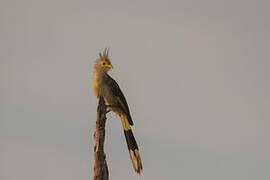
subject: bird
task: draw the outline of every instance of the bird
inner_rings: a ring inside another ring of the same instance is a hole
[[[108,70],[114,69],[108,56],[109,51],[106,47],[103,53],[99,53],[99,57],[96,61],[94,68],[94,72],[92,82],[92,87],[95,94],[97,98],[103,97],[105,102],[106,107],[108,110],[108,112],[111,111],[115,113],[120,117],[122,124],[127,145],[132,163],[135,171],[139,174],[141,173],[143,168],[142,166],[142,162],[139,151],[138,146],[132,131],[131,126],[134,124],[131,116],[128,104],[124,95],[116,81],[108,74]]]

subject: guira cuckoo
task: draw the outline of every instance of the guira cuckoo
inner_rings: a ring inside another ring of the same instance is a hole
[[[126,140],[133,166],[136,172],[140,174],[142,170],[142,163],[139,152],[138,146],[135,139],[130,126],[134,124],[133,123],[128,105],[126,100],[119,86],[115,80],[107,74],[108,70],[113,69],[113,67],[108,56],[108,49],[105,49],[103,54],[99,53],[99,60],[98,58],[94,67],[94,73],[92,83],[93,90],[98,99],[102,96],[104,98],[106,107],[108,108],[108,111],[112,111],[116,113],[121,119],[122,124]]]

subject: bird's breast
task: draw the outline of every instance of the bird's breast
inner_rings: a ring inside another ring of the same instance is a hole
[[[99,97],[101,93],[101,83],[102,83],[100,78],[95,74],[94,75],[92,81],[92,87],[94,92],[97,97]]]
[[[116,99],[111,91],[111,88],[105,82],[103,77],[96,74],[94,74],[92,82],[92,87],[95,94],[98,98],[101,96],[104,98],[106,106],[107,105],[117,104]]]

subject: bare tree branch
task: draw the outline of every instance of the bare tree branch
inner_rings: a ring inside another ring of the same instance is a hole
[[[94,139],[95,143],[94,150],[94,180],[108,180],[109,178],[109,173],[106,161],[106,156],[104,152],[105,131],[106,115],[106,108],[105,103],[103,97],[99,97],[99,102],[97,110],[97,115],[96,126],[94,134]]]

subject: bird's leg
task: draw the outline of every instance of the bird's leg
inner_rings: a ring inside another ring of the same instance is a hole
[[[106,112],[106,114],[110,112],[112,110],[107,109]]]
[[[118,106],[115,105],[106,105],[106,111],[107,109],[106,114],[110,112],[111,110],[111,108],[116,107]]]

